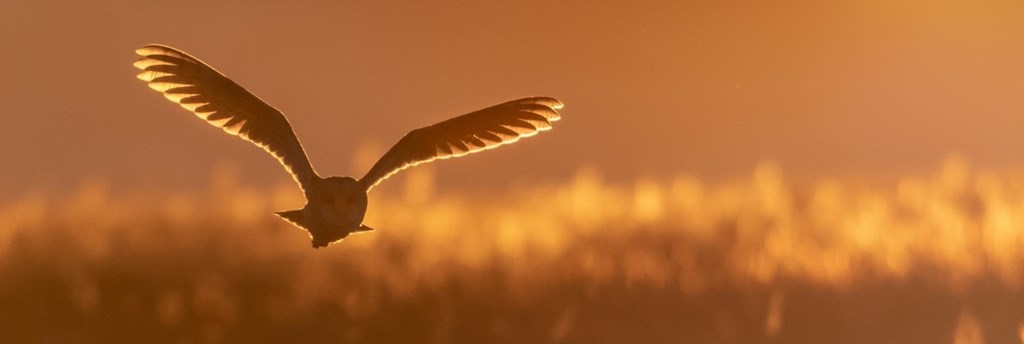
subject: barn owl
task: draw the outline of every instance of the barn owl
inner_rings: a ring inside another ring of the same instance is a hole
[[[142,71],[138,76],[151,88],[212,125],[261,147],[276,158],[297,183],[305,196],[306,204],[302,209],[276,212],[280,217],[309,232],[314,248],[324,247],[341,240],[352,233],[370,231],[363,221],[367,206],[367,193],[375,186],[393,174],[406,168],[435,160],[461,156],[508,144],[550,129],[560,118],[558,111],[564,105],[552,97],[532,97],[513,100],[410,131],[383,155],[362,178],[332,176],[320,177],[313,168],[291,126],[282,113],[205,63],[182,51],[165,45],[151,44],[135,50],[140,57],[133,65]]]

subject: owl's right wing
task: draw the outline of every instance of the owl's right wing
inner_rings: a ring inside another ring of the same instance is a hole
[[[136,53],[142,57],[133,65],[142,71],[137,77],[146,82],[148,86],[214,126],[221,128],[226,132],[256,144],[278,159],[302,189],[306,190],[317,176],[289,123],[282,113],[200,60],[174,48],[162,45],[153,44],[137,49]]]

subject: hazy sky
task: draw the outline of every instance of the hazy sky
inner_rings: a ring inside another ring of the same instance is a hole
[[[558,181],[570,177],[580,165],[595,165],[611,179],[691,173],[707,177],[746,174],[760,160],[776,160],[790,176],[870,174],[933,168],[948,152],[959,152],[979,165],[1020,167],[1024,156],[1024,1],[583,1],[287,2],[127,1],[62,2],[0,1],[0,196],[10,196],[33,190],[60,190],[90,178],[109,178],[115,187],[131,188],[150,183],[166,188],[197,189],[206,185],[211,168],[223,160],[238,163],[246,185],[264,185],[288,180],[288,176],[263,151],[214,129],[145,87],[135,76],[133,49],[149,43],[169,44],[203,59],[288,115],[317,170],[323,175],[363,174],[355,153],[382,152],[408,130],[517,97],[548,94],[566,102],[562,121],[550,132],[498,150],[434,164],[440,182],[451,187],[503,186],[531,179]]]

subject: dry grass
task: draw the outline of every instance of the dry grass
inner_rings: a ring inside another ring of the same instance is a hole
[[[747,179],[710,184],[685,175],[669,180],[640,179],[631,185],[610,184],[586,168],[566,184],[520,188],[497,196],[453,195],[433,193],[428,169],[405,177],[405,190],[371,195],[371,210],[365,222],[378,231],[355,236],[325,250],[311,250],[306,236],[269,213],[302,205],[291,184],[264,191],[236,185],[228,172],[215,174],[209,194],[111,194],[102,183],[85,183],[75,195],[64,198],[26,196],[0,205],[0,342],[338,342],[437,343],[641,342],[800,343],[1018,343],[1024,335],[1024,174],[978,171],[953,158],[935,173],[876,186],[829,180],[804,188],[789,187],[777,168],[763,164]]]

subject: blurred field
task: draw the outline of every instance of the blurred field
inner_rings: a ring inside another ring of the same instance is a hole
[[[745,178],[711,183],[683,175],[669,180],[641,179],[627,185],[604,182],[597,171],[585,169],[565,184],[510,188],[499,194],[448,194],[433,190],[429,168],[394,179],[399,186],[373,194],[366,223],[378,231],[352,237],[327,249],[313,250],[306,235],[275,217],[270,211],[297,208],[303,203],[291,184],[268,189],[238,184],[230,170],[213,173],[209,194],[113,193],[101,182],[86,183],[71,196],[29,195],[0,203],[0,342],[139,342],[206,343],[229,342],[492,343],[1020,343],[1024,334],[1024,173],[977,170],[955,157],[931,174],[878,183],[826,180],[803,186],[789,185],[779,169],[764,163]]]

